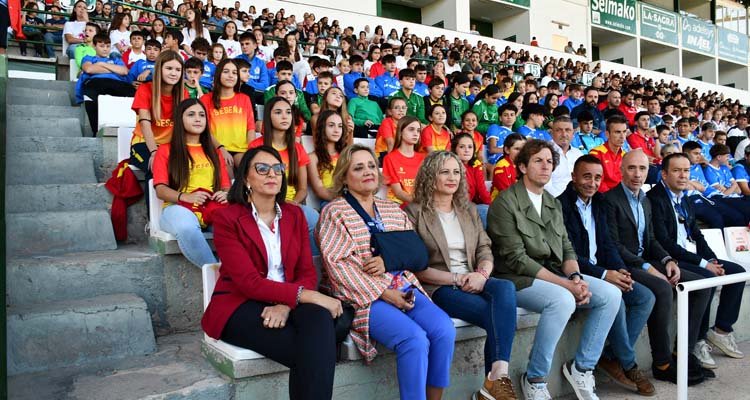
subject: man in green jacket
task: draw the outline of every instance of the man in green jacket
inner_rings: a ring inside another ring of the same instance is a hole
[[[608,282],[581,274],[572,245],[568,238],[560,203],[544,189],[559,161],[559,155],[549,142],[532,139],[526,143],[516,158],[519,181],[502,193],[492,204],[489,210],[487,231],[492,242],[496,277],[512,281],[516,286],[517,306],[541,314],[536,331],[527,371],[522,378],[521,386],[525,398],[551,398],[546,385],[556,346],[572,313],[578,308],[589,309],[575,358],[563,365],[563,373],[579,398],[596,399],[593,371],[601,355],[608,333],[620,307],[621,291]]]
[[[383,119],[383,114],[378,104],[368,98],[369,94],[369,80],[366,78],[359,78],[354,83],[354,89],[357,96],[349,101],[348,106],[348,111],[352,118],[355,126],[354,133],[354,137],[361,138],[365,138],[374,137]]]

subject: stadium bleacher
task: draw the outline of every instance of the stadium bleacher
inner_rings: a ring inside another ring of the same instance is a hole
[[[196,333],[201,314],[210,301],[220,264],[206,265],[199,271],[183,259],[174,236],[159,229],[159,219],[163,202],[157,197],[152,181],[143,182],[148,193],[148,208],[142,201],[131,207],[130,230],[139,230],[147,219],[148,236],[144,242],[137,233],[129,243],[115,243],[111,236],[108,208],[112,198],[99,192],[105,178],[93,164],[100,155],[85,150],[95,142],[108,167],[128,158],[135,116],[131,109],[132,97],[99,96],[99,127],[92,127],[93,134],[105,130],[116,133],[116,142],[82,137],[87,122],[80,107],[44,105],[52,92],[71,93],[71,83],[44,84],[18,79],[14,93],[27,92],[25,99],[37,98],[39,102],[15,100],[7,90],[8,106],[8,152],[17,152],[15,159],[9,158],[8,170],[15,169],[6,189],[30,194],[32,200],[11,197],[7,232],[20,235],[23,240],[12,247],[8,286],[11,390],[15,398],[52,398],[66,389],[97,398],[97,389],[104,387],[111,392],[132,390],[133,398],[172,398],[178,394],[188,398],[285,398],[286,369],[258,354]],[[725,98],[715,104],[717,108],[737,100],[750,105],[749,92],[604,61],[592,61],[580,56],[481,36],[481,41],[500,50],[508,46],[515,52],[531,52],[525,62],[572,61],[572,68],[561,68],[557,79],[564,85],[579,82],[568,79],[583,71],[618,75],[633,83],[653,85],[656,89],[670,89],[673,81],[686,93],[692,88],[690,104],[717,92]],[[398,390],[392,375],[396,365],[393,354],[381,354],[373,366],[365,367],[350,337],[339,348],[339,368],[347,371],[337,377],[335,397],[347,395],[352,384],[379,394],[372,397],[391,398]],[[444,398],[465,398],[481,384],[483,330],[459,320],[453,320],[458,333],[453,370],[454,379]],[[363,27],[405,28],[419,36],[457,38],[475,44],[478,36],[428,26],[304,4],[283,3],[288,15],[309,13],[343,21],[355,27],[355,34]],[[737,237],[748,237],[747,227],[702,230],[712,250],[719,256],[750,267],[750,251],[736,247]],[[523,370],[539,315],[519,309],[511,372]],[[27,387],[32,375],[63,368],[71,368],[69,377],[33,390]],[[165,367],[165,376],[141,387],[121,376],[157,374]],[[561,343],[574,343],[582,330],[580,318],[573,317]],[[549,389],[561,395],[570,393],[556,365]],[[43,205],[44,219],[21,207],[24,201],[40,204],[59,198],[56,205]],[[19,158],[46,159],[52,172],[43,175]],[[650,357],[641,337],[638,363],[650,366]],[[278,1],[264,0],[252,3],[258,8],[279,9]],[[74,81],[79,77],[76,64],[70,60],[68,79]],[[309,189],[306,204],[318,209],[320,202]],[[50,121],[28,130],[32,115]],[[556,363],[568,357],[572,349],[557,349]],[[301,137],[305,151],[313,151],[312,136]],[[85,157],[81,163],[68,161],[81,149]],[[34,180],[34,189],[22,188],[25,179]],[[354,139],[373,148],[375,139]],[[750,340],[750,333],[737,332],[738,340]],[[64,177],[86,175],[74,182]],[[378,196],[385,198],[386,188],[382,186]],[[35,234],[40,227],[52,233]],[[63,143],[52,136],[71,139]],[[96,331],[111,328],[107,335]],[[320,270],[320,258],[313,259]],[[432,66],[434,60],[420,61]]]

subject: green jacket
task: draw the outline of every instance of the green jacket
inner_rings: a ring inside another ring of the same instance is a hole
[[[498,109],[495,105],[488,105],[485,101],[480,99],[481,100],[477,100],[472,109],[477,115],[478,119],[478,125],[476,129],[485,136],[490,125],[495,124],[499,124],[499,120]]]
[[[308,107],[305,100],[303,92],[298,89],[295,89],[296,93],[296,98],[294,106],[297,106],[305,121],[309,122],[311,118],[311,112]],[[268,87],[264,93],[264,104],[267,104],[269,100],[276,96],[276,92],[275,91],[276,85],[271,85],[273,86]]]
[[[523,182],[519,181],[501,193],[489,208],[488,216],[487,232],[491,240],[495,265],[493,275],[498,278],[511,280],[519,291],[531,285],[540,269],[545,268],[558,275],[563,275],[561,267],[564,261],[577,259],[576,255],[567,235],[560,203],[545,190],[543,194],[541,218],[536,211],[530,200]]]
[[[348,113],[351,115],[356,126],[363,126],[368,119],[376,125],[380,125],[383,118],[383,114],[379,106],[376,102],[370,100],[366,97],[358,96],[349,101],[348,106]]]
[[[423,97],[413,92],[412,92],[410,97],[408,97],[404,94],[403,89],[400,89],[392,95],[391,98],[402,98],[406,100],[407,104],[407,115],[418,118],[420,122],[426,125],[428,122],[425,116],[425,106]]]
[[[462,126],[462,122],[461,119],[463,114],[470,109],[469,103],[464,96],[457,99],[452,97],[451,92],[445,96],[448,100],[450,107],[449,113],[451,117],[452,121],[447,121],[452,125],[451,129],[455,131],[456,130],[460,130]]]

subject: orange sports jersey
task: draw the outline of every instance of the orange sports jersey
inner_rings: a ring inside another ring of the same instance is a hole
[[[311,162],[303,146],[299,143],[295,143],[295,149],[298,159],[296,168],[300,169],[305,167]],[[289,164],[289,154],[287,148],[288,147],[278,148],[274,146],[281,156],[282,162],[285,166],[285,174],[288,178],[289,169],[291,168]],[[297,191],[295,186],[287,184],[286,201],[293,201]],[[250,143],[249,148],[255,148],[263,145],[263,137],[258,137]]]
[[[218,109],[214,107],[213,101],[212,97],[213,93],[208,93],[202,96],[200,100],[206,108],[209,126],[211,134],[229,151],[234,152],[243,152],[248,149],[247,131],[255,132],[255,122],[253,108],[250,98],[246,95],[241,93],[236,93],[231,97],[221,99]]]
[[[152,112],[151,119],[151,127],[156,143],[160,145],[170,142],[174,124],[173,117],[172,96],[168,95],[162,94],[160,101],[161,111],[161,118],[157,119],[152,110],[152,82],[148,82],[140,85],[135,94],[131,108],[136,114],[136,125],[130,145],[145,142],[142,130],[140,125],[137,121],[137,115],[140,109],[148,110]],[[185,89],[183,96],[186,100],[189,95]]]
[[[475,146],[475,154],[476,154],[479,159],[483,153],[484,149],[484,136],[479,132],[475,130],[473,133],[473,138]]]
[[[508,158],[504,157],[497,162],[493,170],[491,199],[493,200],[503,191],[507,189],[517,181],[516,174],[516,168],[513,162]]]
[[[386,139],[390,138],[395,140],[396,129],[397,127],[397,122],[391,117],[386,117],[382,122],[377,132],[375,146],[374,150],[377,156],[388,151],[387,146]]]
[[[601,193],[605,193],[622,182],[622,174],[620,169],[625,150],[624,152],[621,148],[619,153],[614,153],[605,143],[590,150],[589,153],[597,158],[602,162],[603,170],[603,175],[599,191]]]
[[[430,124],[421,131],[421,145],[422,151],[426,151],[426,147],[432,146],[435,152],[443,150],[450,151],[451,132],[447,128],[443,127],[440,132],[436,132],[432,124]]]
[[[402,154],[398,149],[395,149],[386,155],[383,161],[383,173],[386,185],[399,183],[404,191],[409,194],[413,194],[415,187],[415,180],[418,170],[426,156],[425,154],[416,152],[413,157],[408,157]],[[389,187],[387,196],[389,200],[393,201],[400,204],[404,202],[397,198],[391,188]]]
[[[213,192],[222,189],[213,187],[213,181],[214,167],[206,156],[200,144],[187,144],[189,153],[193,161],[190,166],[190,170],[189,181],[187,187],[180,191],[184,193],[191,193],[199,189],[204,189]],[[160,146],[155,154],[152,170],[154,186],[161,184],[169,186],[169,179],[168,164],[171,144],[168,143]],[[222,188],[229,188],[231,186],[225,163],[220,150],[217,150],[218,158],[218,163],[220,167],[220,182]],[[172,188],[178,191],[179,188]],[[170,204],[165,202],[165,206]]]

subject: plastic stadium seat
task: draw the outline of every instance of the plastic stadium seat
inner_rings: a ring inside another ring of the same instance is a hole
[[[204,333],[204,341],[210,346],[221,352],[234,361],[243,360],[248,360],[264,358],[265,357],[253,351],[232,345],[222,341],[211,338]],[[203,301],[204,311],[209,303],[217,281],[219,277],[220,264],[205,264],[202,268]]]
[[[160,218],[163,207],[163,201],[157,197],[153,183],[153,179],[148,181],[149,198],[149,230],[151,239],[165,243],[174,242],[176,245],[176,238],[172,234],[165,232],[160,229]],[[213,232],[204,232],[204,237],[208,240],[213,240]],[[171,246],[164,246],[165,249]]]
[[[728,259],[728,256],[725,245],[724,237],[720,229],[701,229],[701,233],[702,233],[709,247],[716,255],[720,259]]]
[[[307,153],[310,153],[314,151],[314,146],[313,137],[308,135],[303,135],[301,138],[301,143],[303,147]]]
[[[73,82],[77,81],[80,73],[80,68],[79,68],[77,63],[76,63],[75,59],[71,59],[70,61],[69,59],[69,80]]]
[[[104,127],[134,127],[136,122],[136,116],[132,109],[133,97],[119,97],[107,95],[98,96],[98,108],[99,126],[95,128],[97,132]]]

